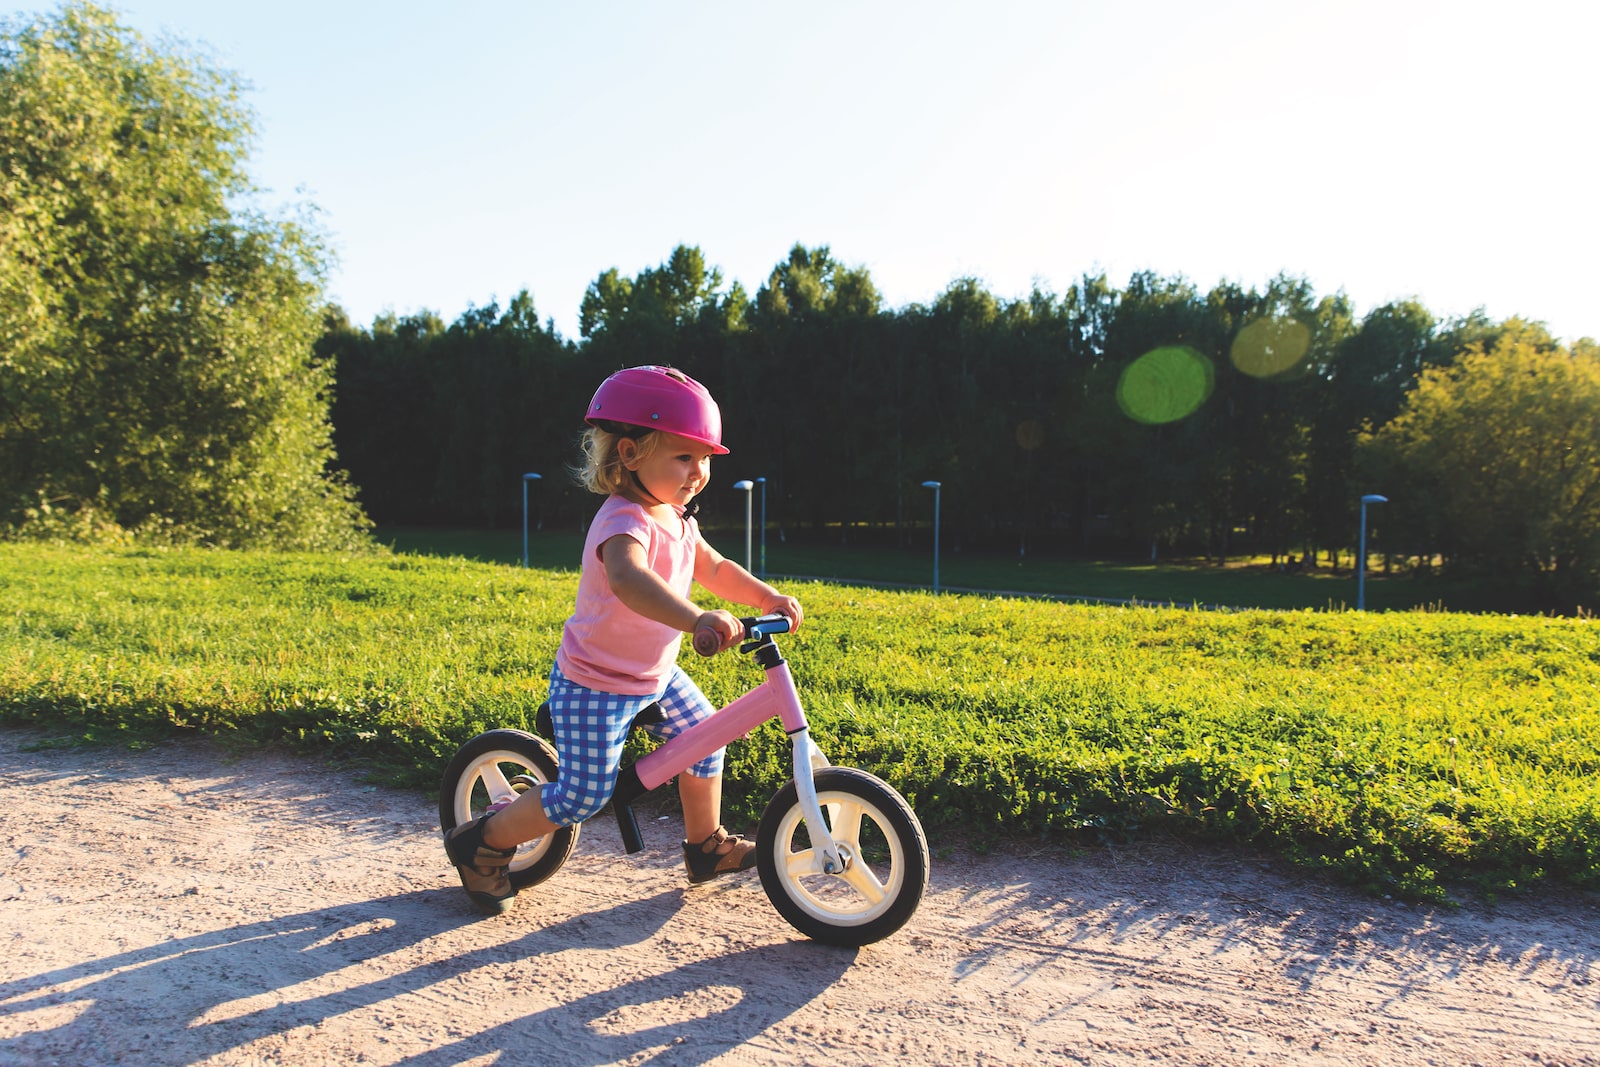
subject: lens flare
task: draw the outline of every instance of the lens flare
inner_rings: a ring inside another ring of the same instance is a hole
[[[1292,368],[1304,358],[1310,343],[1310,329],[1293,318],[1262,318],[1244,327],[1235,338],[1230,350],[1231,361],[1241,372],[1256,378],[1274,377]]]
[[[1214,369],[1209,359],[1189,345],[1173,345],[1156,348],[1139,357],[1124,369],[1116,388],[1116,399],[1124,414],[1136,421],[1149,425],[1158,425],[1177,421],[1194,413],[1210,395],[1214,384]]]

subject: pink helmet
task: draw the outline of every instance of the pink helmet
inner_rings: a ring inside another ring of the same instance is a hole
[[[617,423],[675,434],[711,446],[715,454],[728,454],[729,450],[721,444],[721,418],[718,406],[704,386],[676,369],[660,366],[640,366],[617,371],[602,382],[590,403],[585,419],[590,424]]]

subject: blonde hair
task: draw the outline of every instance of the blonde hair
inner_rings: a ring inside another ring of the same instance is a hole
[[[590,426],[583,436],[582,443],[584,459],[582,465],[573,469],[573,473],[578,482],[593,493],[609,496],[632,484],[632,473],[625,467],[620,456],[619,443],[623,438],[632,438],[636,444],[636,457],[641,460],[649,457],[660,443],[661,433],[643,428],[615,424],[622,433],[598,426]]]

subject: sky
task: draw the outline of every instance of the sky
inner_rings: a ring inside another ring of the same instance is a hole
[[[248,167],[269,207],[314,204],[337,258],[328,293],[361,326],[386,313],[436,312],[445,320],[529,290],[539,315],[574,340],[584,289],[610,267],[631,278],[686,243],[753,295],[793,245],[827,246],[839,263],[868,269],[888,308],[930,303],[957,278],[975,278],[1000,299],[1024,299],[1035,287],[1059,294],[1089,273],[1122,287],[1136,270],[1186,278],[1202,290],[1224,281],[1260,288],[1280,272],[1307,279],[1318,294],[1346,293],[1359,315],[1394,299],[1415,298],[1440,319],[1482,310],[1544,322],[1558,338],[1600,337],[1600,83],[1592,69],[1600,6],[1569,1],[1297,0],[1017,0],[890,2],[506,2],[129,0],[108,5],[147,39],[177,38],[246,81],[259,135]]]

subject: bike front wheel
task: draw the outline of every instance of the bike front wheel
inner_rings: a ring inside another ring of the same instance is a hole
[[[763,888],[777,911],[802,934],[825,944],[856,947],[881,940],[899,930],[914,914],[926,889],[930,862],[924,833],[912,810],[894,789],[876,777],[856,768],[830,767],[813,772],[816,789],[828,830],[846,861],[844,871],[824,874],[819,854],[812,847],[794,783],[789,783],[770,800],[757,830],[757,865]]]
[[[448,764],[441,783],[439,817],[443,833],[480,815],[489,804],[502,797],[522,793],[557,779],[557,756],[553,748],[541,738],[520,730],[500,729],[481,733],[464,744]],[[510,866],[509,879],[518,889],[540,883],[555,873],[570,856],[577,843],[579,826],[560,827],[550,834],[519,846]]]

